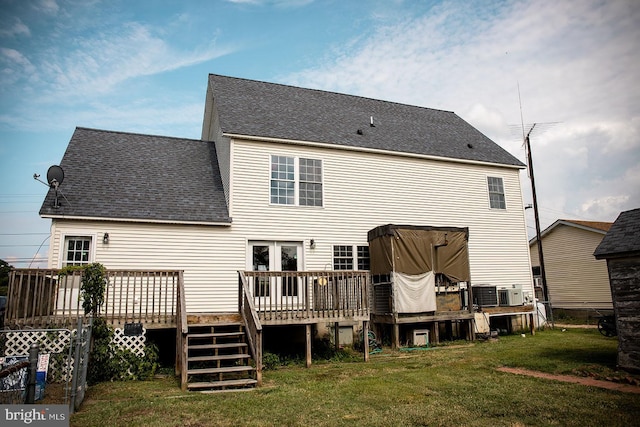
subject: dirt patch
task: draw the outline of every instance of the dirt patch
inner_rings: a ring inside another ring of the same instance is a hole
[[[586,378],[568,375],[564,375],[552,374],[524,369],[505,367],[501,367],[496,370],[503,372],[534,377],[565,382],[573,383],[623,392],[640,394],[640,387],[628,384],[623,384],[610,381],[599,380],[591,378]]]

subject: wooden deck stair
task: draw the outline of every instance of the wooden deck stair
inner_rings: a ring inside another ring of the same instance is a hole
[[[255,387],[257,383],[255,367],[251,365],[252,361],[246,341],[244,326],[237,322],[223,322],[211,324],[190,324],[187,336],[187,389],[192,390],[213,392],[218,391],[246,390]]]

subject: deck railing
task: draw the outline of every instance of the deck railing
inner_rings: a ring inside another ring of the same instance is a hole
[[[262,326],[257,313],[253,299],[252,300],[250,290],[245,276],[239,271],[239,311],[243,319],[246,330],[253,359],[256,365],[256,377],[259,386],[262,384]]]
[[[5,322],[5,327],[19,327],[23,326],[42,327],[53,325],[75,325],[78,318],[84,316],[80,288],[82,277],[82,271],[73,271],[62,274],[60,269],[15,269],[10,272],[9,288]],[[176,271],[107,270],[108,283],[105,292],[105,299],[99,313],[114,325],[142,322],[147,327],[176,327],[179,310],[177,302],[182,299],[178,289],[182,279],[182,272]]]
[[[369,320],[369,271],[344,271],[245,271],[240,274],[246,278],[248,298],[251,298],[260,320],[264,323],[302,323],[320,320],[334,321],[349,320]]]

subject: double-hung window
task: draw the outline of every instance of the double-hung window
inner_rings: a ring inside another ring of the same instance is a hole
[[[69,236],[65,237],[63,266],[82,266],[90,263],[91,257],[91,253],[92,241],[91,237],[83,236]]]
[[[498,177],[487,177],[488,188],[489,196],[490,208],[495,209],[506,209],[506,205],[505,198],[503,182],[502,178]]]
[[[357,270],[369,270],[370,261],[369,254],[369,246],[333,245],[333,266],[334,270],[354,270],[354,266],[357,266]]]
[[[308,206],[323,206],[322,160],[314,159],[272,155],[271,160],[270,201],[273,204]]]

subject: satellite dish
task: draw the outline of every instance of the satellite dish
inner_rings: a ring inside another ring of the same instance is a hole
[[[64,172],[61,167],[57,165],[53,165],[48,169],[47,174],[47,181],[49,186],[53,188],[58,186],[63,183],[64,177]]]

